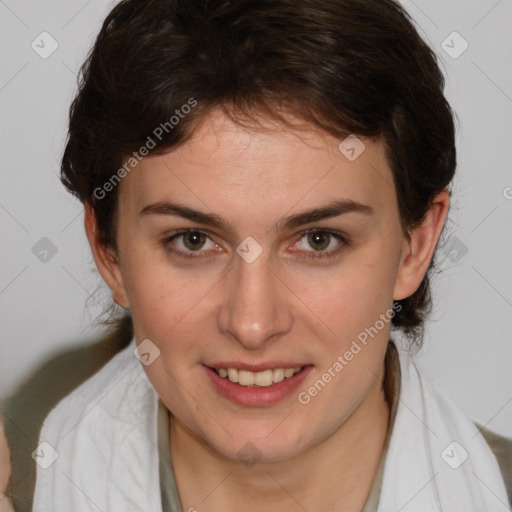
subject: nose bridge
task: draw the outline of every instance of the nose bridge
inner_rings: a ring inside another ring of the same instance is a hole
[[[230,274],[227,286],[227,299],[223,304],[219,322],[221,330],[226,334],[233,337],[247,348],[254,349],[262,347],[268,339],[274,338],[277,334],[286,332],[290,328],[291,314],[279,292],[277,280],[268,263],[268,259],[262,255],[250,263],[240,257],[234,262],[235,268]]]

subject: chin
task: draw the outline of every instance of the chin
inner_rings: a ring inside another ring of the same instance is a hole
[[[279,463],[292,459],[300,454],[305,448],[303,444],[303,436],[297,432],[291,432],[284,429],[279,432],[276,431],[272,432],[276,427],[277,422],[267,429],[262,434],[262,429],[253,427],[241,427],[239,431],[239,435],[234,434],[233,437],[225,436],[220,443],[206,441],[222,456],[235,461],[240,461],[249,467],[259,463]]]

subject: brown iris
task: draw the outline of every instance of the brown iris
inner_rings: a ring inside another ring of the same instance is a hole
[[[196,250],[201,248],[205,244],[206,238],[206,234],[199,232],[191,232],[189,233],[185,233],[182,235],[184,244],[187,249],[192,250]]]
[[[329,245],[330,241],[330,236],[328,233],[320,232],[317,232],[308,234],[308,242],[312,248],[319,251],[325,249]]]

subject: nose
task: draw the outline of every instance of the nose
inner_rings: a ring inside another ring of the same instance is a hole
[[[269,265],[267,258],[262,254],[253,263],[248,263],[240,257],[236,257],[234,269],[228,273],[225,292],[227,297],[223,301],[219,310],[218,321],[220,331],[225,335],[235,340],[249,350],[257,350],[289,331],[292,325],[292,312],[286,301],[286,295],[285,288]]]

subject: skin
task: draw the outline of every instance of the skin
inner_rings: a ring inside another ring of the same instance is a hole
[[[0,419],[0,512],[13,512],[12,504],[9,498],[5,496],[9,482],[11,471],[10,455],[6,437],[5,436],[4,428]]]
[[[274,405],[255,407],[235,404],[215,392],[201,365],[230,360],[255,364],[271,361],[299,361],[314,367],[299,391],[305,391],[347,350],[356,336],[392,307],[393,300],[409,297],[419,286],[431,260],[449,208],[449,192],[439,193],[424,221],[407,240],[401,229],[393,181],[382,141],[362,139],[367,149],[354,161],[349,161],[338,149],[339,140],[308,125],[291,129],[263,119],[264,129],[241,128],[218,111],[213,111],[188,142],[168,154],[144,158],[120,184],[117,235],[118,253],[99,244],[94,212],[86,205],[85,226],[97,266],[117,303],[131,309],[137,343],[149,337],[162,353],[144,370],[171,414],[170,429],[171,454],[183,510],[213,511],[300,510],[329,510],[360,511],[368,497],[386,437],[390,411],[382,391],[383,363],[389,336],[389,322],[308,405],[299,404],[296,392]],[[285,217],[342,199],[348,199],[372,207],[372,215],[353,212],[283,230],[276,224]],[[221,217],[234,228],[230,231],[171,215],[139,213],[148,205],[168,200]],[[250,235],[264,250],[254,262],[248,263],[236,254],[236,247]],[[190,238],[177,237],[163,245],[162,241],[186,227],[206,231],[205,245],[190,245]],[[236,454],[248,441],[256,446],[261,458],[252,468],[241,463]],[[325,232],[316,245],[303,233],[312,227]],[[184,258],[170,253],[168,248],[195,255],[200,247],[200,257]],[[338,231],[347,235],[346,245],[324,231]],[[319,252],[332,254],[322,258],[310,258]]]

